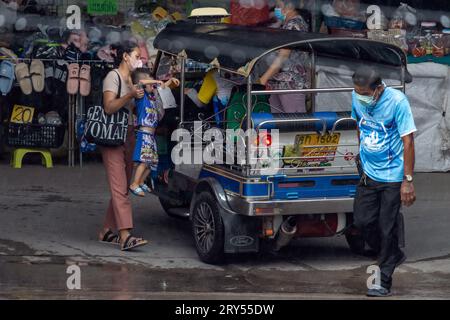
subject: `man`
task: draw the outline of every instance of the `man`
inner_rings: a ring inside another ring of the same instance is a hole
[[[378,253],[378,261],[381,272],[381,286],[376,286],[368,291],[367,295],[373,297],[380,297],[389,296],[392,283],[392,276],[396,267],[405,261],[406,257],[399,247],[397,218],[402,204],[409,207],[414,203],[416,199],[413,181],[413,176],[415,155],[413,134],[417,131],[409,103],[406,96],[400,91],[386,86],[377,71],[370,67],[364,66],[358,69],[353,76],[353,80],[355,89],[352,95],[352,116],[358,123],[358,134],[360,142],[360,157],[363,173],[357,191],[354,206],[354,225],[361,230],[366,241],[370,247]]]

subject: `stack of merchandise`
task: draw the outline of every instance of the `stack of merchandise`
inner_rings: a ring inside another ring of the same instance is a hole
[[[362,38],[366,38],[366,19],[365,12],[361,10],[360,0],[334,0],[332,5],[328,4],[322,6],[322,12],[324,16],[324,23],[328,29],[330,34],[341,36],[348,36]]]

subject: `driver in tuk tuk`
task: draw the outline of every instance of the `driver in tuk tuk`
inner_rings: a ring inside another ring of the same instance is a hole
[[[357,189],[354,205],[354,225],[360,230],[366,242],[378,257],[378,262],[381,273],[380,285],[373,286],[366,294],[371,297],[382,297],[389,296],[392,284],[392,276],[396,267],[403,263],[407,259],[399,246],[399,217],[402,204],[407,207],[411,206],[416,200],[413,177],[415,155],[414,142],[414,134],[417,130],[415,124],[409,101],[403,92],[386,86],[380,75],[374,68],[367,66],[362,66],[353,74],[354,91],[352,95],[352,118],[358,122],[358,132],[360,144],[360,160],[361,180]]]
[[[310,81],[308,71],[309,54],[298,50],[280,49],[277,54],[272,63],[259,79],[260,84],[265,85],[268,90],[281,90],[306,89],[310,87]],[[286,0],[278,0],[276,6],[274,13],[276,18],[282,23],[281,28],[287,30],[292,30],[302,32],[309,32],[309,26],[297,10],[296,7],[296,1]],[[273,113],[306,113],[306,98],[305,94],[297,93],[295,94],[283,94],[271,95],[270,99],[270,103]]]

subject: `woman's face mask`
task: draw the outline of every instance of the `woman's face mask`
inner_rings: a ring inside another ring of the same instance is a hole
[[[143,63],[142,60],[135,57],[131,55],[130,54],[129,66],[131,71],[135,71],[136,69],[141,68],[143,67]]]
[[[286,18],[286,17],[283,13],[281,8],[275,8],[274,13],[275,17],[282,22],[284,22]]]

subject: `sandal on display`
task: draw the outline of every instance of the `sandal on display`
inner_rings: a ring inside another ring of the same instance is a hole
[[[30,65],[30,73],[32,84],[34,91],[39,93],[45,90],[45,68],[43,62],[40,60],[32,60],[31,64]]]
[[[139,197],[145,197],[145,195],[144,190],[140,187],[136,187],[138,188],[133,189],[130,187],[129,189],[132,194]]]
[[[79,89],[79,81],[80,67],[77,63],[73,63],[68,65],[68,70],[67,91],[69,95],[75,95],[78,93]]]
[[[79,76],[80,80],[80,85],[79,83],[80,89],[80,95],[85,97],[89,95],[91,91],[91,70],[90,66],[86,65],[82,65]]]
[[[27,64],[25,63],[20,63],[16,65],[15,72],[16,78],[24,95],[29,95],[31,94],[33,90],[32,86],[31,77],[29,73],[29,68]]]
[[[137,238],[132,236],[133,235],[129,235],[125,241],[121,246],[121,250],[124,251],[128,251],[145,245],[149,242],[141,238]]]
[[[120,244],[119,240],[119,236],[116,234],[115,234],[110,230],[106,232],[103,237],[102,240],[100,240],[101,243],[112,244],[116,245]]]
[[[14,66],[12,62],[4,60],[0,65],[0,94],[4,96],[5,96],[11,91],[15,77],[14,72]]]

